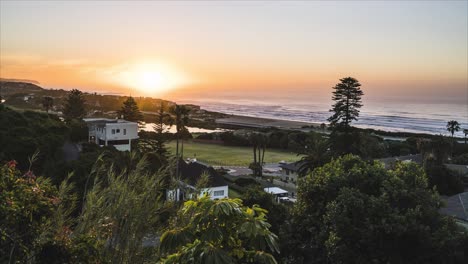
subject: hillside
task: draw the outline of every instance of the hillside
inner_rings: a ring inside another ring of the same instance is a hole
[[[35,84],[26,82],[7,81],[4,81],[7,79],[2,79],[0,82],[0,86],[1,94],[3,97],[7,97],[10,95],[18,93],[23,93],[25,94],[39,92],[45,89]]]

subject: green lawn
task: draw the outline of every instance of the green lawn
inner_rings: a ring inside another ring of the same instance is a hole
[[[211,165],[230,166],[248,166],[253,160],[253,149],[249,147],[226,146],[214,144],[210,144],[188,141],[184,143],[184,158],[191,158],[195,157],[199,160]],[[287,162],[291,162],[296,161],[300,158],[295,153],[274,149],[267,149],[265,153],[265,163],[276,163],[283,160]],[[177,142],[173,141],[166,145],[172,153],[175,153],[176,143]]]

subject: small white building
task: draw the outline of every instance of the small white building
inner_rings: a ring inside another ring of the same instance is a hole
[[[279,203],[281,201],[283,197],[287,198],[288,196],[288,191],[285,190],[278,187],[266,187],[265,186],[264,191],[271,194],[275,197],[276,202],[278,202]]]
[[[89,135],[88,140],[101,146],[114,146],[117,150],[124,151],[131,151],[131,141],[137,139],[138,139],[138,125],[136,122],[132,122],[121,119],[93,118],[87,118],[83,119],[87,124]]]

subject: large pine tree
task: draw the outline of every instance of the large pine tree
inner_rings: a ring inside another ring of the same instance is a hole
[[[75,119],[82,119],[86,114],[85,104],[85,100],[83,94],[80,90],[74,89],[72,90],[71,90],[66,99],[64,106],[63,113],[65,120],[69,121]]]
[[[130,97],[125,101],[124,102],[122,108],[118,112],[119,116],[128,121],[137,122],[138,122],[143,120],[143,116],[137,105],[136,101],[132,98],[134,97]]]
[[[362,107],[361,98],[363,94],[360,88],[361,86],[357,79],[350,77],[340,79],[340,83],[335,85],[332,99],[335,103],[329,111],[334,113],[328,120],[332,128],[337,129],[342,129],[348,132],[351,122],[354,120],[358,120],[359,112],[360,107]]]

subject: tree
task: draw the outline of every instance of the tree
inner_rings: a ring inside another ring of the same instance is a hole
[[[43,107],[46,111],[48,114],[48,112],[53,106],[53,101],[54,101],[52,97],[48,96],[44,96],[42,99],[42,103]]]
[[[452,139],[451,142],[451,155],[453,155],[453,146],[455,142],[454,141],[454,133],[459,131],[460,129],[460,125],[457,121],[453,120],[449,121],[448,120],[446,127],[448,132],[449,131],[451,134]]]
[[[448,133],[449,131],[452,137],[452,141],[454,137],[454,133],[459,131],[460,129],[460,125],[457,121],[454,120],[448,121],[446,126]]]
[[[316,134],[312,134],[312,136],[306,140],[305,148],[297,155],[303,155],[300,162],[299,171],[299,175],[303,176],[314,169],[323,165],[331,159],[331,155],[329,149],[329,144],[328,140],[322,138],[322,136]]]
[[[344,131],[348,131],[351,123],[354,120],[358,120],[359,113],[359,109],[362,107],[361,100],[363,93],[360,88],[361,84],[355,78],[349,77],[340,79],[340,83],[335,85],[332,99],[335,103],[330,111],[334,113],[328,120],[332,128],[337,129],[344,129]]]
[[[178,160],[179,156],[179,141],[187,123],[188,123],[188,116],[190,111],[191,110],[186,107],[182,105],[177,105],[176,103],[176,105],[172,107],[170,111],[173,116],[174,122],[176,126],[176,157]]]
[[[65,120],[81,119],[86,116],[85,104],[85,100],[83,94],[80,90],[74,89],[69,92],[68,96],[65,101],[64,106],[63,113]]]
[[[268,143],[268,138],[266,134],[260,133],[255,132],[250,134],[250,143],[252,144],[253,148],[253,161],[249,166],[249,167],[253,172],[255,176],[261,177],[262,175],[263,170],[264,158],[266,150],[266,147]]]
[[[441,200],[435,191],[428,188],[428,181],[423,169],[414,163],[398,163],[393,170],[386,170],[381,162],[367,162],[356,156],[346,155],[326,164],[300,180],[298,191],[298,200],[295,206],[292,227],[297,236],[289,245],[290,250],[302,249],[299,255],[295,256],[299,264],[302,257],[304,263],[350,263],[407,263],[466,263],[467,234],[451,218],[440,215],[438,211],[441,205]]]
[[[53,186],[48,178],[38,177],[30,170],[23,174],[17,169],[15,161],[11,161],[0,167],[0,263],[30,263],[34,262],[41,263],[71,263],[75,261],[81,263],[96,263],[92,243],[87,243],[81,240],[85,237],[72,236],[71,228],[75,222],[71,216],[76,198],[73,189],[73,185],[68,183],[69,177],[59,184],[58,189]]]
[[[160,161],[160,162],[165,163],[167,160],[167,155],[168,151],[165,146],[166,142],[170,141],[170,134],[168,131],[172,125],[173,121],[172,116],[166,111],[167,107],[165,103],[161,100],[160,106],[156,115],[156,121],[153,127],[156,133],[148,132],[145,134],[140,135],[139,144],[139,148],[142,153],[154,153]]]
[[[255,205],[251,207],[243,207],[241,199],[229,199],[213,200],[205,196],[197,200],[187,201],[176,217],[172,226],[161,237],[160,250],[163,256],[162,263],[277,263],[271,253],[278,252],[277,236],[269,230],[270,225],[266,220],[266,210]]]
[[[126,101],[124,101],[123,105],[119,111],[118,112],[119,117],[121,117],[125,120],[134,122],[138,122],[143,120],[143,116],[140,110],[139,109],[137,104],[133,97],[128,97]]]

